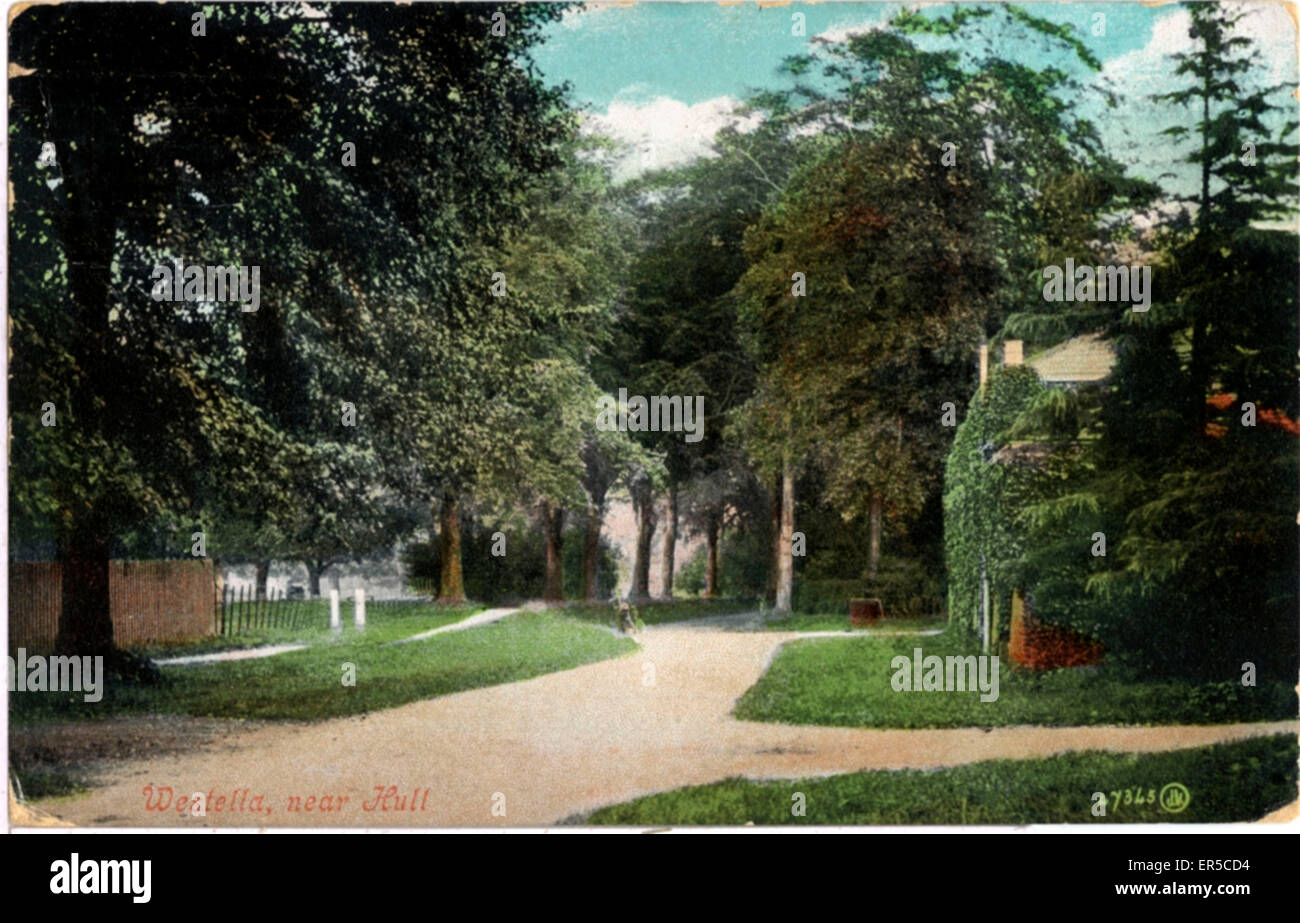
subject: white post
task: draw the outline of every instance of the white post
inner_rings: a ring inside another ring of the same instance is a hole
[[[330,628],[334,631],[341,631],[339,592],[337,589],[330,589]]]
[[[354,592],[354,622],[356,630],[362,630],[365,626],[366,617],[365,610],[365,591],[361,588],[356,588]]]

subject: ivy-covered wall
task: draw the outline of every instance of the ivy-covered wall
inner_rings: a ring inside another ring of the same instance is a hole
[[[997,613],[996,640],[1008,639],[1012,593],[1025,579],[1022,562],[1029,531],[1018,515],[1025,506],[1041,498],[1048,486],[1048,476],[1034,468],[990,461],[995,451],[1007,444],[1005,432],[1045,388],[1033,370],[1025,365],[994,370],[983,391],[974,397],[965,420],[959,426],[946,461],[944,495],[944,543],[949,586],[950,618],[974,632],[979,630],[980,556],[983,551],[990,585],[990,609]]]

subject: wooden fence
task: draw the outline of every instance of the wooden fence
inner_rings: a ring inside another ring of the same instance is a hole
[[[215,592],[213,560],[209,559],[154,561],[114,561],[109,564],[110,611],[113,621],[115,642],[121,646],[158,641],[191,639],[214,634],[213,615]],[[61,565],[57,562],[9,562],[9,643],[11,651],[21,646],[31,650],[51,649],[56,640],[61,602]]]

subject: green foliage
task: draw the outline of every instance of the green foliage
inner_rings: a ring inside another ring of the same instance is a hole
[[[91,784],[84,774],[69,771],[60,767],[49,767],[28,761],[21,757],[11,757],[11,770],[18,780],[24,801],[80,794],[91,789]]]
[[[703,592],[706,583],[707,549],[701,548],[688,560],[677,567],[674,576],[674,588],[676,592],[684,593],[690,596],[697,596]]]
[[[123,16],[92,7],[33,7],[14,18],[11,54],[23,71],[12,82],[11,147],[15,153],[12,255],[25,268],[13,279],[15,448],[11,498],[24,539],[58,543],[61,554],[102,570],[114,537],[170,519],[220,518],[245,551],[257,555],[359,553],[389,538],[393,492],[428,496],[429,484],[458,487],[504,455],[512,437],[496,401],[515,360],[519,331],[533,325],[537,313],[487,300],[488,253],[521,218],[532,182],[559,163],[558,147],[574,130],[562,89],[545,86],[529,66],[528,51],[562,6],[510,7],[505,35],[492,35],[490,11],[445,5],[378,10],[345,4],[212,6],[202,42],[189,41],[189,8],[142,6]],[[261,304],[257,312],[159,304],[150,298],[149,269],[174,255],[191,262],[260,265]],[[105,597],[65,600],[67,628],[97,644],[112,642]],[[57,405],[59,426],[42,431],[37,419],[44,400]],[[356,404],[359,426],[340,427],[340,400]],[[358,143],[356,166],[341,165],[339,139]],[[45,143],[55,147],[57,171],[38,164]],[[102,80],[85,82],[85,62],[92,59]]]
[[[1264,220],[1295,216],[1296,208],[1295,122],[1281,122],[1284,86],[1272,86],[1251,41],[1236,29],[1244,11],[1215,4],[1189,4],[1192,48],[1171,56],[1173,74],[1184,84],[1154,99],[1171,106],[1173,157],[1199,169],[1200,189],[1176,199],[1189,206],[1144,241],[1143,259],[1154,266],[1156,296],[1148,313],[1132,313],[1125,304],[1109,305],[1088,321],[1110,332],[1119,355],[1110,380],[1099,394],[1058,395],[1037,402],[1024,422],[1032,429],[1051,429],[1077,458],[1067,483],[1021,509],[1031,539],[1024,544],[1023,571],[1047,617],[1101,639],[1115,658],[1149,673],[1230,682],[1249,661],[1271,682],[1295,676],[1297,663],[1295,588],[1300,547],[1295,524],[1295,482],[1300,469],[1300,447],[1277,414],[1295,420],[1300,404],[1295,387],[1298,309],[1294,279],[1300,241],[1294,233],[1258,226]],[[1108,547],[1104,559],[1083,554],[1090,532],[1104,532]],[[1245,401],[1269,413],[1273,424],[1241,425]],[[1255,144],[1255,164],[1246,163],[1245,141]]]
[[[462,563],[464,587],[468,598],[488,604],[512,604],[541,597],[545,578],[545,553],[540,526],[515,521],[493,522],[462,518]],[[586,526],[584,521],[565,530],[562,545],[565,580],[564,592],[567,599],[581,599],[583,595],[581,558],[586,536]],[[403,550],[402,559],[411,577],[420,581],[431,581],[435,588],[440,572],[439,544],[436,539],[431,542],[413,542]],[[619,551],[602,535],[599,550],[596,591],[601,599],[611,597],[618,583]],[[499,557],[492,555],[493,534],[499,530],[505,534],[506,555]]]
[[[849,599],[854,598],[878,598],[883,602],[886,618],[915,618],[940,615],[942,611],[940,597],[942,581],[939,575],[918,559],[883,556],[876,578],[870,579],[864,576],[854,579],[815,579],[807,577],[797,578],[794,585],[793,610],[798,613],[841,615],[847,619]]]
[[[982,392],[975,395],[965,420],[959,425],[947,458],[944,481],[945,554],[948,576],[948,605],[951,618],[973,632],[978,629],[981,593],[981,566],[988,573],[991,601],[1001,613],[1010,613],[1011,593],[1024,584],[1023,556],[1028,546],[1029,528],[1019,514],[1028,503],[1047,497],[1052,481],[1046,473],[1009,463],[994,463],[991,459],[997,449],[1007,445],[1006,435],[1045,391],[1033,370],[1025,365],[994,371]],[[1000,634],[1005,634],[1010,618],[1000,619]],[[1086,556],[1087,544],[1079,544],[1079,553]]]
[[[1011,42],[1078,59],[1093,71],[1100,65],[1070,26],[1058,26],[1016,7],[961,9],[947,16],[902,12],[887,30],[872,30],[787,62],[794,88],[753,99],[774,124],[819,131],[793,165],[784,187],[745,234],[748,266],[735,291],[760,373],[739,430],[758,470],[768,477],[787,461],[821,471],[820,498],[846,518],[859,518],[883,500],[886,516],[899,523],[921,515],[937,492],[949,432],[933,424],[938,407],[970,390],[969,359],[982,334],[998,328],[1006,310],[1029,310],[1037,300],[1023,283],[1067,214],[1081,201],[1089,205],[1084,217],[1069,224],[1071,238],[1092,239],[1098,214],[1139,191],[1122,182],[1122,170],[1101,152],[1094,127],[1079,119],[1068,100],[1080,83],[1056,66],[1037,69],[1005,59],[999,51]],[[910,38],[921,33],[954,40],[939,47],[921,47]],[[791,292],[793,271],[806,275],[806,299]]]
[[[727,825],[1019,825],[1032,824],[1217,823],[1254,821],[1295,800],[1297,745],[1293,735],[1275,736],[1154,754],[1081,751],[1040,759],[986,761],[953,768],[862,772],[819,778],[759,782],[735,779],[656,794],[601,809],[580,820],[584,823],[638,826]],[[1160,809],[1159,793],[1168,784],[1177,782],[1192,795],[1183,812],[1169,813]],[[1093,793],[1100,791],[1108,798],[1106,816],[1093,816]],[[805,795],[805,814],[797,817],[792,810],[795,791]],[[1112,792],[1120,792],[1121,804],[1111,803]],[[1143,804],[1136,803],[1135,788],[1143,793]]]
[[[770,540],[763,531],[727,532],[720,541],[718,596],[729,598],[756,598],[764,593],[770,561]],[[702,545],[694,556],[677,570],[674,579],[675,588],[694,595],[702,594],[706,584],[707,548]]]

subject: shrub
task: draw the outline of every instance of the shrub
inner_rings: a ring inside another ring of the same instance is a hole
[[[468,598],[490,604],[509,604],[541,596],[545,577],[544,546],[540,528],[511,524],[501,525],[462,520],[462,566],[465,591]],[[582,599],[582,556],[586,533],[585,521],[564,531],[562,550],[565,579],[565,596],[569,599]],[[401,556],[412,580],[431,581],[435,591],[440,572],[439,544],[435,537],[432,541],[411,543]],[[602,536],[597,573],[597,595],[604,600],[612,596],[618,580],[618,551]],[[505,534],[507,554],[501,557],[491,555],[492,536],[497,530]]]

